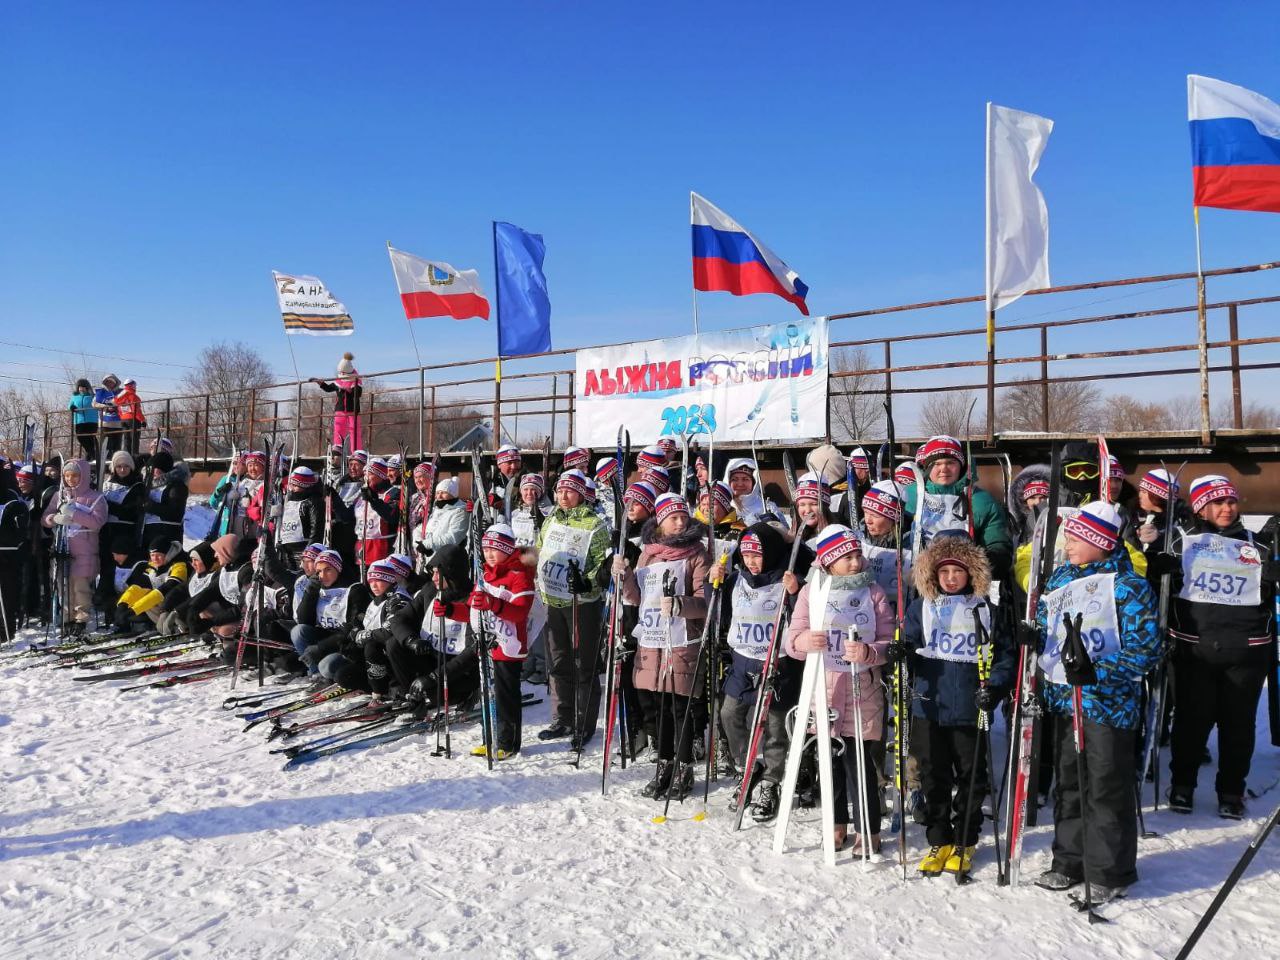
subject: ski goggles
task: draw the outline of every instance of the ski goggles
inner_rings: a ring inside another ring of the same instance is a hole
[[[1064,465],[1063,474],[1066,479],[1072,481],[1097,480],[1100,474],[1098,465],[1087,462],[1075,462]]]

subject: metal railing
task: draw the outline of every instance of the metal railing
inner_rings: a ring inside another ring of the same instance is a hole
[[[1035,348],[987,358],[984,325],[845,340],[834,339],[835,326],[856,320],[925,311],[937,312],[983,303],[984,297],[973,296],[832,314],[831,352],[856,351],[884,357],[881,364],[848,369],[829,366],[833,397],[875,397],[892,411],[895,400],[963,390],[986,395],[986,440],[994,440],[1000,418],[1000,393],[1015,388],[1039,387],[1038,427],[1052,432],[1051,384],[1195,377],[1201,374],[1196,302],[1131,311],[998,325],[997,346],[1005,348],[1030,335]],[[563,367],[576,348],[502,359],[502,378],[493,377],[497,357],[427,365],[363,375],[362,446],[387,454],[404,445],[412,457],[443,450],[478,425],[486,426],[490,443],[511,441],[530,449],[549,438],[557,449],[574,441],[574,370]],[[233,447],[261,446],[267,436],[295,442],[300,456],[320,457],[331,438],[332,400],[308,382],[286,381],[226,393],[150,398],[143,401],[149,422],[141,446],[158,433],[171,437],[187,461],[223,462]],[[1215,300],[1206,304],[1207,316],[1218,326],[1225,319],[1227,336],[1204,344],[1209,374],[1229,375],[1232,429],[1244,430],[1245,374],[1280,368],[1280,352],[1264,349],[1280,343],[1280,335],[1240,336],[1241,315],[1265,321],[1264,330],[1275,330],[1274,313],[1265,308],[1280,301],[1278,294]],[[1192,272],[1060,286],[1030,292],[1028,298],[1130,287],[1164,293],[1169,286],[1197,279]],[[37,452],[75,450],[70,413],[61,409],[38,415]],[[1068,330],[1105,330],[1114,349],[1051,352],[1051,342]],[[21,447],[21,416],[0,423],[0,447],[11,456]],[[1206,271],[1209,279],[1265,274],[1280,262]],[[1168,334],[1184,325],[1189,337],[1179,342],[1152,344],[1153,333]],[[909,351],[940,347],[948,350],[947,360],[906,357]],[[943,372],[985,369],[985,378],[937,380]],[[1201,442],[1209,442],[1213,424],[1199,423]],[[1138,345],[1120,346],[1123,334],[1137,335]],[[1271,401],[1275,389],[1258,391],[1261,401]],[[1195,354],[1194,362],[1178,364],[1177,355]],[[1139,362],[1118,368],[1112,362],[1128,358]],[[976,340],[971,355],[957,345]],[[1012,376],[1019,367],[1032,370],[1030,375]]]

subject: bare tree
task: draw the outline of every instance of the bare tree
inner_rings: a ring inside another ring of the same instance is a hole
[[[966,435],[966,425],[972,426],[970,414],[976,396],[970,391],[946,391],[931,393],[921,406],[919,421],[922,432],[929,435],[944,434],[964,439]],[[980,417],[979,428],[983,428]]]
[[[251,400],[256,392],[273,382],[273,377],[266,359],[252,347],[240,341],[231,342],[219,341],[204,348],[196,358],[194,367],[183,377],[183,387],[193,397],[186,417],[205,417],[205,394],[209,397],[207,423],[209,453],[228,456],[233,446],[253,443],[253,429],[248,422]]]
[[[1280,408],[1254,401],[1247,401],[1242,404],[1242,429],[1275,429],[1280,427]],[[1232,401],[1225,398],[1213,406],[1212,421],[1214,427],[1220,429],[1234,429],[1234,411]]]
[[[883,374],[865,372],[879,368],[872,360],[864,346],[845,348],[838,348],[832,352],[831,361],[833,372],[848,375],[830,377],[829,412],[833,440],[859,441],[886,435],[885,413],[882,403],[884,398],[885,378]]]
[[[1145,401],[1128,395],[1108,395],[1103,406],[1102,428],[1108,432],[1150,433],[1196,429],[1199,425],[1198,403],[1194,398],[1178,397],[1168,400]]]
[[[1044,387],[1029,377],[1017,379],[1013,386],[1003,389],[997,397],[997,429],[1002,432],[1044,432],[1084,433],[1097,429],[1100,417],[1101,392],[1093,383],[1082,381],[1051,381],[1048,385],[1048,425],[1043,424]]]

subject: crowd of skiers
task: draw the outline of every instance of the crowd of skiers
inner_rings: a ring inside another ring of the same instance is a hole
[[[1053,789],[1055,828],[1051,866],[1035,882],[1057,891],[1090,880],[1093,902],[1105,902],[1136,880],[1140,789],[1163,737],[1171,744],[1170,809],[1189,813],[1211,730],[1218,728],[1216,792],[1222,817],[1243,817],[1259,695],[1275,656],[1276,528],[1252,533],[1241,524],[1239,493],[1225,476],[1197,476],[1185,501],[1178,477],[1161,468],[1133,478],[1092,444],[1066,444],[1058,468],[1027,466],[999,500],[978,486],[964,445],[947,435],[929,438],[908,461],[875,464],[863,449],[815,448],[790,489],[766,488],[753,458],[719,460],[664,439],[626,463],[570,446],[555,471],[529,469],[522,450],[503,445],[463,501],[458,477],[437,475],[436,464],[348,451],[349,429],[317,472],[269,449],[239,452],[207,502],[213,519],[207,537],[183,548],[188,471],[163,437],[143,457],[117,448],[98,477],[92,459],[2,465],[0,475],[0,589],[9,637],[22,619],[60,618],[65,633],[87,630],[97,610],[109,632],[212,635],[225,655],[363,692],[421,717],[492,690],[497,721],[476,754],[504,761],[522,750],[521,680],[545,677],[553,712],[539,740],[563,740],[577,753],[625,717],[621,749],[654,765],[644,796],[682,801],[692,792],[699,762],[740,783],[732,798],[762,823],[778,816],[789,738],[787,723],[808,657],[820,654],[832,719],[835,843],[859,853],[878,850],[890,794],[925,829],[928,849],[917,867],[923,874],[968,873],[997,777],[988,774],[990,717],[1028,699],[1025,685],[1041,676],[1039,795]],[[614,697],[602,698],[601,674],[620,663]],[[1049,501],[1060,507],[1057,536],[1047,543]],[[906,763],[893,771],[891,739],[903,743]],[[814,803],[815,783],[800,783],[801,803]]]

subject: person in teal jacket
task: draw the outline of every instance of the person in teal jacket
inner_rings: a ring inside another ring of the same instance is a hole
[[[965,475],[965,456],[961,442],[949,435],[933,436],[917,450],[916,460],[925,476],[923,503],[917,486],[907,486],[903,491],[907,510],[921,527],[921,545],[926,547],[936,533],[950,530],[966,532],[986,551],[993,577],[998,580],[1006,579],[1012,567],[1013,547],[1005,511],[989,493],[974,485],[972,491],[972,517],[970,517],[970,477]]]
[[[77,380],[74,392],[69,401],[68,408],[72,413],[72,420],[75,437],[81,448],[85,459],[91,464],[96,464],[98,445],[97,437],[98,425],[98,414],[94,406],[94,395],[92,387],[87,379],[82,378]]]

